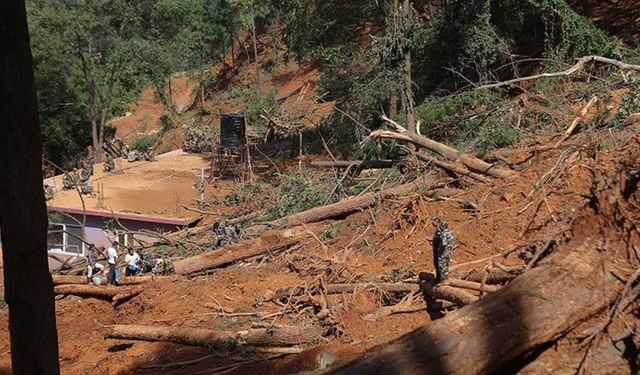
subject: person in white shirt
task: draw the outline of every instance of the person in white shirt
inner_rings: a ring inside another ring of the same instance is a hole
[[[133,276],[137,273],[138,269],[138,263],[140,262],[140,258],[139,254],[137,254],[133,248],[128,249],[128,253],[125,257],[126,268],[125,273],[126,276]]]
[[[117,249],[119,245],[118,241],[114,241],[111,247],[108,248],[107,253],[108,259],[109,271],[107,279],[107,283],[110,284],[118,285],[118,281],[116,275],[116,269],[117,265],[118,257]]]

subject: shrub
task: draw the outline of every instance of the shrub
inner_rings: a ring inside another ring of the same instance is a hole
[[[335,183],[325,180],[313,170],[307,167],[301,167],[286,175],[282,175],[279,186],[272,192],[270,200],[271,206],[267,211],[267,217],[273,219],[282,217],[314,207],[323,205],[326,201],[331,201],[329,195],[333,190]]]
[[[131,147],[133,149],[141,152],[145,152],[151,147],[155,144],[159,137],[159,133],[153,133],[155,134],[143,135],[135,139]]]
[[[271,115],[276,115],[280,111],[276,100],[277,96],[277,90],[273,88],[264,93],[255,87],[233,89],[229,94],[230,99],[234,100],[236,106],[245,116],[248,123],[256,129],[261,134],[265,133],[267,126],[267,121],[262,116],[265,110]]]

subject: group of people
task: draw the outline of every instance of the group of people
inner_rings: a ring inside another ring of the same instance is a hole
[[[88,264],[87,267],[87,276],[89,284],[102,284],[102,277],[105,266],[97,261],[98,257],[99,251],[94,244],[89,244],[88,248],[87,257]],[[119,285],[119,273],[118,269],[119,257],[119,250],[121,246],[118,241],[113,241],[112,245],[106,250],[106,257],[108,266],[106,283],[109,285]],[[137,274],[140,269],[141,261],[141,257],[133,248],[129,248],[124,258],[125,264],[125,276],[133,276]]]

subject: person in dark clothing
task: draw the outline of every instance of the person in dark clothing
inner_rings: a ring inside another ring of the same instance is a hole
[[[448,277],[448,272],[449,262],[452,256],[453,251],[454,239],[453,233],[449,230],[447,222],[437,217],[433,217],[432,222],[435,228],[435,231],[432,242],[434,265],[436,272],[436,282],[439,283],[445,281]]]

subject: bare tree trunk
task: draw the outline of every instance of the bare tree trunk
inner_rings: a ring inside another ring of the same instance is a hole
[[[411,133],[416,133],[416,125],[414,117],[414,104],[412,90],[411,65],[411,53],[407,52],[405,59],[405,72],[406,108],[407,130]]]
[[[131,339],[149,341],[163,341],[189,345],[209,347],[213,345],[227,344],[235,342],[241,342],[251,345],[294,345],[307,344],[313,340],[323,336],[327,332],[326,328],[315,326],[308,326],[300,327],[290,326],[275,328],[253,328],[243,331],[233,333],[216,330],[199,328],[163,326],[128,325],[113,325],[107,334],[110,338]]]
[[[99,154],[97,149],[101,149],[101,141],[100,143],[98,132],[99,132],[98,127],[99,127],[98,122],[96,118],[92,116],[91,123],[92,139],[92,143],[95,150],[94,159],[95,163],[99,162],[98,156]]]
[[[24,1],[6,1],[0,3],[0,88],[0,179],[0,222],[3,250],[5,299],[9,307],[9,327],[11,347],[12,372],[16,374],[59,374],[58,349],[53,288],[51,277],[48,270],[47,245],[47,217],[43,191],[42,160],[42,146],[32,61]]]
[[[397,116],[398,108],[398,100],[397,91],[393,90],[390,97],[389,112],[389,116],[392,120],[393,119]]]
[[[233,30],[233,27],[230,28],[230,33],[231,51],[231,65],[233,69],[235,66],[235,47],[234,49],[235,42]]]
[[[278,56],[277,41],[278,33],[279,17],[279,13],[276,13],[274,28],[272,36],[272,41],[274,57],[274,71],[277,72],[278,66]]]
[[[404,86],[406,103],[405,104],[406,113],[407,129],[410,133],[416,133],[416,126],[414,118],[414,104],[412,90],[411,65],[411,52],[407,51],[405,55],[404,69],[405,71],[405,81]],[[403,18],[403,22],[406,22],[411,11],[410,8],[411,6],[409,0],[404,0],[403,11],[407,14]]]
[[[107,109],[105,106],[102,110],[101,114],[100,125],[97,130],[98,134],[98,143],[96,146],[94,143],[95,157],[95,162],[98,163],[102,161],[102,145],[104,138],[104,131],[106,123]]]
[[[256,31],[255,16],[253,16],[252,19],[252,35],[253,43],[254,55],[256,74],[256,81],[259,88],[261,85],[260,73],[260,69],[258,59],[257,47],[256,36]]]
[[[277,232],[268,233],[259,238],[246,240],[225,246],[174,262],[174,269],[176,274],[181,274],[186,275],[204,271],[215,268],[224,266],[235,262],[264,254],[275,254],[281,251],[286,250],[303,241],[309,238],[308,233],[301,228],[295,228]]]

